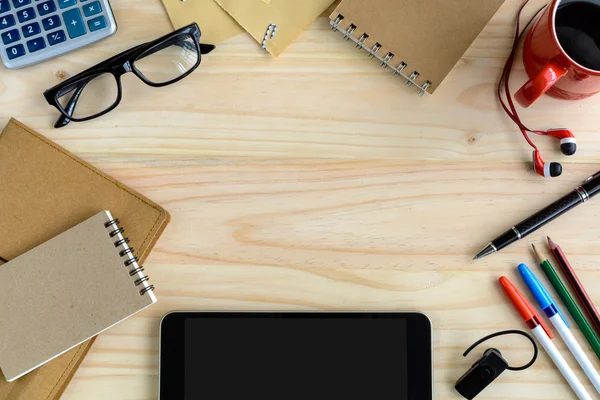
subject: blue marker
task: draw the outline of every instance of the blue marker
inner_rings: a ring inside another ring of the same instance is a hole
[[[518,268],[520,274],[523,280],[534,297],[539,306],[544,312],[548,318],[551,318],[558,313],[568,328],[571,328],[569,323],[558,307],[556,303],[541,283],[525,264],[520,264]]]
[[[537,302],[558,332],[561,337],[592,383],[598,393],[600,393],[600,376],[587,356],[569,329],[568,323],[560,311],[552,298],[534,274],[529,269],[525,264],[520,264],[518,268],[520,274],[528,288],[535,298]]]

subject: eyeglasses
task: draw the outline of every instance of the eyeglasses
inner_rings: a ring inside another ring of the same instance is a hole
[[[120,103],[122,96],[121,75],[131,71],[146,84],[153,87],[160,87],[172,84],[186,77],[201,64],[201,54],[207,54],[214,49],[214,45],[199,43],[201,33],[197,24],[193,23],[160,38],[137,46],[92,67],[45,91],[44,95],[48,103],[58,109],[62,115],[55,123],[54,128],[63,127],[71,121],[87,121],[101,116],[111,111]]]

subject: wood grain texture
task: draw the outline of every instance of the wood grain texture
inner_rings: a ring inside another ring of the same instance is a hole
[[[526,240],[477,263],[470,258],[495,235],[561,195],[596,169],[600,145],[599,97],[574,103],[545,98],[521,115],[528,124],[542,128],[567,126],[578,134],[579,153],[564,163],[553,140],[536,137],[548,160],[560,160],[566,168],[563,177],[545,180],[530,172],[530,150],[508,118],[501,113],[493,91],[510,46],[515,12],[522,1],[508,0],[433,97],[417,98],[398,80],[328,29],[327,19],[321,17],[278,59],[270,58],[247,34],[231,39],[205,58],[199,70],[177,85],[154,90],[131,76],[124,78],[124,100],[120,107],[101,119],[56,130],[51,126],[58,113],[46,104],[41,93],[65,75],[70,76],[122,50],[170,31],[170,24],[159,0],[112,0],[119,26],[117,36],[91,47],[22,71],[2,71],[0,78],[0,125],[12,115],[167,208],[174,218],[146,264],[159,298],[158,304],[99,337],[62,399],[153,399],[157,397],[158,333],[160,317],[172,310],[422,310],[430,316],[435,328],[435,400],[459,399],[452,384],[473,362],[475,355],[463,360],[461,352],[479,337],[500,329],[524,328],[498,288],[496,278],[503,274],[516,278],[514,269],[519,262],[535,263]],[[597,203],[589,202],[531,236],[530,241],[543,246],[543,236],[550,233],[569,256],[593,298],[600,299],[596,258],[600,253]],[[522,373],[505,373],[481,399],[569,399],[574,397],[544,353],[535,367]],[[530,351],[526,341],[507,338],[494,342],[512,363],[526,362]],[[526,80],[521,64],[517,64],[513,82],[515,88]],[[527,10],[529,16],[544,2],[537,0]],[[570,358],[589,391],[594,390]]]

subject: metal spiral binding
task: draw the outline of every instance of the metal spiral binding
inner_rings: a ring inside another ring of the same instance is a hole
[[[406,84],[410,86],[415,86],[419,89],[418,93],[422,96],[430,88],[432,84],[429,80],[420,85],[415,81],[420,75],[418,71],[414,71],[409,75],[407,75],[403,72],[407,65],[403,60],[396,68],[391,63],[391,61],[395,55],[389,51],[385,56],[378,55],[378,51],[382,48],[381,44],[377,42],[370,48],[366,46],[366,42],[369,37],[368,33],[363,33],[357,38],[352,35],[356,30],[357,26],[351,23],[346,30],[339,25],[344,18],[340,13],[335,20],[331,20],[330,23],[332,30],[341,32],[344,36],[344,39],[348,41],[350,40],[354,42],[357,48],[367,50],[369,58],[377,58],[381,63],[384,68],[390,67],[394,72],[394,76],[400,76],[406,80]]]
[[[133,266],[134,268],[129,271],[129,275],[133,277],[140,274],[144,271],[144,267],[138,265],[138,257],[133,256],[134,248],[128,246],[129,238],[123,238],[121,235],[121,238],[113,243],[115,247],[123,247],[125,248],[118,253],[120,257],[130,256],[127,260],[124,261],[124,265],[127,267]],[[109,232],[109,236],[113,238],[124,232],[124,229],[118,226],[120,220],[114,219],[104,224],[105,228],[110,228],[111,226],[115,229]],[[139,286],[149,281],[150,278],[145,274],[134,281],[135,286]],[[144,287],[139,291],[140,295],[143,295],[156,289],[153,285],[144,285]]]

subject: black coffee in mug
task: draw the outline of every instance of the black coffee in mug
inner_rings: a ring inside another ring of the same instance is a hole
[[[565,52],[575,61],[579,64],[585,67],[593,70],[600,71],[600,0],[563,0],[559,5],[557,10],[555,23],[558,39]]]

